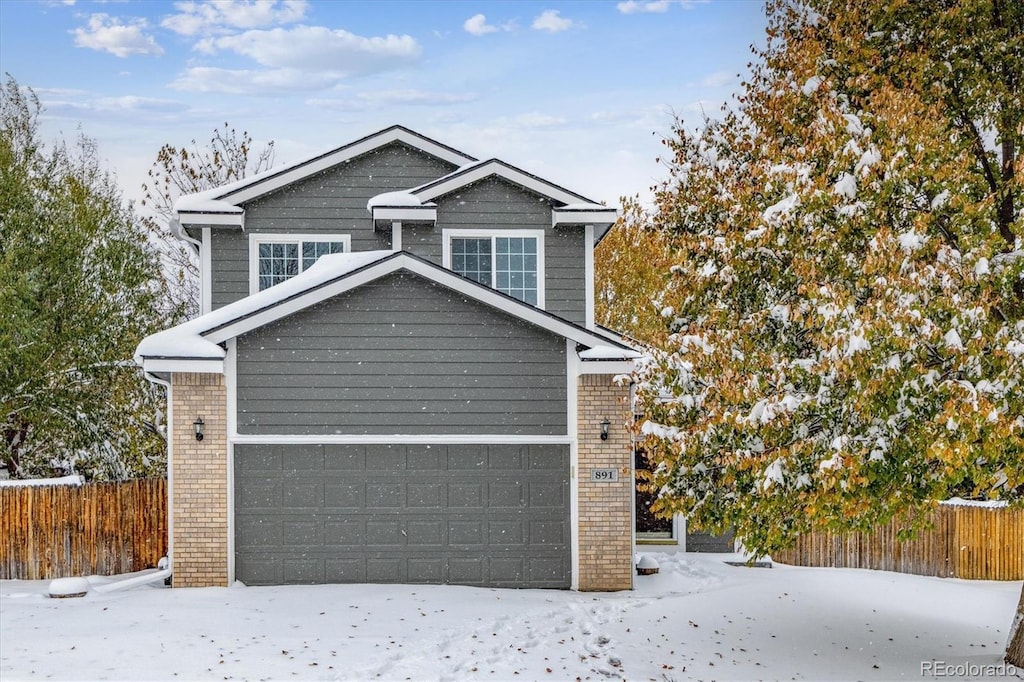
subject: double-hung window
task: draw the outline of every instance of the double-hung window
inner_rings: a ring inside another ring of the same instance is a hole
[[[250,293],[261,291],[291,278],[310,267],[323,255],[346,252],[350,250],[350,239],[348,235],[284,235],[250,234]]]
[[[543,230],[452,230],[444,230],[444,265],[456,273],[505,293],[527,303],[540,307],[544,306]]]

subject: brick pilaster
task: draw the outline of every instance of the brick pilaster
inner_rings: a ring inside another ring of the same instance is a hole
[[[631,418],[628,402],[629,387],[615,384],[612,375],[580,375],[577,401],[578,445],[579,587],[583,591],[607,591],[631,589],[633,563],[632,550],[632,507],[634,494],[631,481],[632,449],[629,425]],[[591,471],[598,468],[618,470],[618,482],[591,482]],[[600,424],[606,417],[611,423],[608,440],[600,440]]]
[[[171,510],[173,529],[173,586],[180,587],[226,586],[228,582],[228,498],[226,392],[223,376],[216,374],[174,373],[172,377],[173,422],[173,445],[171,461]],[[199,415],[204,419],[204,439],[200,442],[195,439],[193,422]]]

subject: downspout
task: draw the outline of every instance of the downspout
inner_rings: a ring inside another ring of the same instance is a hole
[[[169,584],[173,574],[173,516],[171,504],[173,497],[173,469],[172,464],[173,442],[173,406],[171,382],[163,380],[151,373],[143,371],[144,376],[148,381],[165,387],[167,399],[167,479],[168,483],[167,518],[167,565],[160,567],[166,570],[165,584]]]
[[[201,242],[189,236],[181,226],[180,221],[177,217],[172,217],[169,221],[169,227],[172,235],[179,239],[192,245],[195,249],[197,255],[201,254],[202,244]]]

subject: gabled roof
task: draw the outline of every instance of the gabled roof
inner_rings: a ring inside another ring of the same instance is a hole
[[[180,197],[175,203],[174,210],[180,214],[200,213],[209,214],[240,212],[240,204],[316,174],[351,159],[394,142],[399,142],[457,166],[475,162],[476,158],[399,125],[394,125],[328,152],[324,153],[207,191]]]
[[[602,228],[598,237],[602,236],[617,219],[618,210],[597,203],[585,197],[498,159],[490,159],[463,166],[449,174],[403,192],[387,192],[371,198],[367,206],[375,222],[382,220],[410,220],[419,222],[436,220],[436,199],[488,178],[497,177],[547,198],[555,202],[552,212],[552,225],[580,225],[591,224]]]
[[[428,202],[491,176],[496,176],[563,204],[574,204],[583,203],[593,205],[599,205],[585,197],[493,157],[492,159],[466,165],[447,175],[414,188],[408,191],[424,202]]]
[[[470,298],[589,348],[601,347],[601,358],[635,358],[640,354],[626,344],[613,339],[606,333],[590,330],[490,288],[407,252],[368,251],[323,256],[311,267],[293,278],[180,325],[144,338],[137,348],[134,360],[148,372],[189,371],[222,372],[225,353],[221,343],[392,273],[404,270],[456,291]]]

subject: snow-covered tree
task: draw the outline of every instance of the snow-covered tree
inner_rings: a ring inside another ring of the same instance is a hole
[[[45,150],[37,128],[41,106],[32,91],[23,91],[12,77],[7,80],[0,103],[0,361],[0,457],[15,478],[80,473],[99,481],[164,473],[166,456],[157,407],[162,397],[143,377],[130,358],[140,338],[158,328],[162,321],[157,306],[162,294],[157,255],[112,177],[102,170],[94,142],[81,136],[73,146],[62,142]]]
[[[157,242],[163,258],[162,266],[169,284],[168,306],[171,319],[194,317],[199,311],[199,283],[198,260],[195,251],[174,236],[168,226],[177,197],[222,186],[268,169],[274,164],[274,141],[270,142],[253,155],[253,140],[246,130],[239,135],[227,122],[223,127],[215,130],[207,145],[201,147],[194,138],[188,146],[176,147],[170,144],[162,146],[148,174],[149,181],[143,184],[144,197],[142,203],[156,215],[145,217],[146,225]]]
[[[692,523],[715,530],[732,526],[750,551],[769,554],[811,529],[862,530],[895,518],[909,531],[920,525],[937,501],[954,495],[1019,502],[1024,498],[1024,185],[1024,4],[999,0],[922,2],[861,1],[769,1],[767,45],[759,51],[736,105],[692,134],[679,121],[667,143],[670,174],[657,192],[653,226],[670,236],[673,265],[660,301],[671,336],[637,377],[660,511],[686,513]]]

